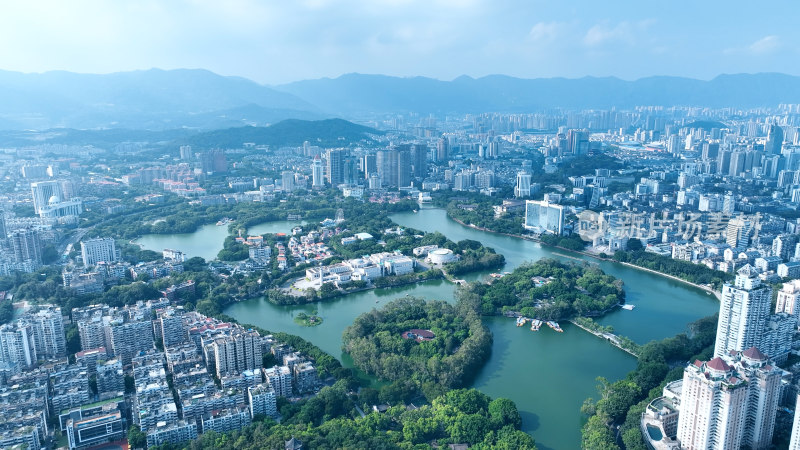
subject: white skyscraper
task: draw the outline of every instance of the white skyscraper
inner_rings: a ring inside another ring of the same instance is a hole
[[[295,187],[295,176],[294,172],[290,171],[283,171],[281,175],[281,180],[282,188],[284,192],[290,192],[294,191]]]
[[[26,368],[35,365],[37,361],[37,357],[33,332],[33,328],[31,324],[18,321],[15,323],[7,324],[0,326],[0,363],[5,363]]]
[[[314,159],[312,163],[312,187],[318,188],[324,186],[324,167],[321,160],[318,155]]]
[[[737,251],[743,251],[747,249],[750,241],[750,237],[753,227],[751,221],[740,218],[734,218],[728,223],[726,231],[726,243],[733,249]]]
[[[31,183],[32,194],[34,210],[36,214],[40,214],[50,203],[57,203],[62,201],[64,198],[61,182],[57,181],[44,181]]]
[[[530,197],[531,193],[531,174],[523,171],[517,174],[517,181],[514,193],[515,197],[520,198]]]
[[[81,242],[81,249],[84,266],[91,266],[95,265],[99,262],[114,262],[118,260],[118,255],[116,251],[115,240],[112,238],[98,238]]]
[[[60,308],[50,306],[27,316],[23,319],[32,324],[33,333],[37,356],[41,358],[54,358],[66,356],[66,339],[62,316]]]
[[[683,449],[694,450],[719,450],[745,448],[762,449],[770,446],[774,430],[776,413],[781,391],[781,378],[784,372],[770,363],[764,354],[754,347],[739,353],[734,357],[716,358],[706,362],[696,361],[686,367],[683,378],[677,436]]]
[[[770,314],[771,300],[771,288],[761,284],[757,270],[748,264],[737,271],[734,285],[727,284],[723,286],[714,356],[720,356],[727,355],[730,350],[739,351],[756,346],[760,346],[767,320]]]
[[[777,301],[775,313],[786,313],[795,317],[796,318],[800,318],[800,280],[791,280],[791,281],[784,283],[781,289],[777,294]]]
[[[564,215],[564,210],[563,206],[545,201],[529,201],[526,201],[526,210],[524,227],[529,230],[545,233],[561,234],[563,229]]]
[[[790,441],[789,450],[800,450],[800,411],[800,393],[797,397],[794,419],[791,437]]]

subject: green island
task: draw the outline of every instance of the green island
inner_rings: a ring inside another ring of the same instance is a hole
[[[293,319],[295,323],[302,326],[306,326],[310,327],[315,326],[322,324],[323,320],[320,316],[318,316],[316,310],[309,315],[302,312],[299,312]]]
[[[381,308],[362,314],[343,332],[343,348],[351,357],[358,368],[383,380],[391,381],[396,388],[408,392],[409,397],[420,391],[430,401],[451,389],[464,386],[482,366],[491,351],[492,334],[473,311],[441,301],[428,301],[414,297],[398,298]]]
[[[624,302],[625,293],[622,287],[622,281],[606,274],[598,267],[587,264],[563,263],[553,259],[543,259],[531,264],[527,264],[519,267],[509,274],[488,284],[474,282],[460,288],[457,292],[458,299],[469,304],[483,315],[507,314],[516,313],[529,317],[545,320],[560,320],[580,316],[592,317],[600,316],[617,305]]]

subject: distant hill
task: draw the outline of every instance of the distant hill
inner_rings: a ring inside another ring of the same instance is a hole
[[[383,134],[380,131],[340,119],[329,119],[317,121],[310,121],[290,119],[265,127],[242,127],[217,130],[201,133],[188,137],[183,141],[197,148],[239,148],[244,143],[254,143],[258,145],[269,145],[274,147],[302,145],[304,141],[309,141],[312,145],[327,146],[346,146],[352,143],[371,140],[370,135]]]
[[[741,107],[776,106],[780,103],[800,103],[800,77],[771,73],[722,75],[708,81],[676,77],[652,77],[631,81],[610,77],[603,78],[589,77],[577,79],[554,78],[540,79],[523,79],[500,75],[494,75],[476,79],[463,76],[447,82],[423,77],[402,78],[379,75],[347,74],[334,79],[327,78],[303,81],[277,86],[276,89],[292,94],[330,113],[344,115],[408,111],[413,112],[430,113],[528,112],[554,108],[626,108],[641,105],[691,105],[715,107],[732,106]]]
[[[698,120],[700,121],[695,121],[684,125],[684,128],[700,128],[705,130],[710,131],[715,128],[719,129],[723,129],[729,126],[719,121],[703,120]]]
[[[10,147],[40,144],[58,144],[83,146],[90,145],[100,148],[112,148],[121,143],[147,143],[153,145],[170,143],[187,139],[191,135],[199,133],[195,130],[184,129],[162,130],[156,131],[123,129],[119,128],[98,130],[80,130],[64,128],[40,131],[24,130],[0,130],[0,146]]]
[[[533,112],[561,108],[628,108],[640,105],[690,105],[714,107],[730,106],[739,107],[774,106],[780,103],[800,103],[800,77],[772,73],[723,75],[708,81],[674,77],[652,77],[631,81],[610,77],[526,79],[495,75],[475,79],[464,75],[449,82],[422,77],[402,78],[379,75],[348,74],[340,77],[301,81],[275,87],[267,87],[243,78],[221,76],[205,70],[184,69],[168,70],[152,69],[101,75],[55,71],[38,74],[0,71],[0,130],[97,129],[119,128],[156,131],[185,128],[201,131],[248,126],[262,127],[287,119],[318,120],[333,117],[355,118],[371,113],[381,114],[402,112],[431,113]]]
[[[71,73],[58,71],[35,74],[0,71],[0,128],[8,129],[89,128],[131,128],[159,130],[186,127],[210,129],[251,124],[263,125],[288,118],[317,119],[326,117],[314,106],[290,94],[274,90],[243,78],[221,76],[205,70],[152,70],[125,72],[104,75]]]

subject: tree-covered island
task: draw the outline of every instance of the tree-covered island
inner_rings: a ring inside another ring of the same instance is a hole
[[[457,294],[460,301],[464,302],[483,315],[491,315],[515,312],[528,317],[533,317],[545,320],[560,320],[580,316],[600,316],[618,304],[624,302],[625,293],[622,287],[622,281],[606,274],[596,266],[585,264],[563,263],[553,259],[542,259],[532,264],[524,265],[515,269],[512,273],[495,280],[491,284],[471,283],[460,288]]]
[[[429,399],[433,399],[450,389],[464,386],[484,363],[491,350],[492,339],[490,331],[472,311],[462,309],[441,301],[426,301],[412,296],[394,300],[383,307],[360,315],[343,333],[343,349],[352,356],[355,365],[366,372],[393,383],[404,389],[420,391]]]

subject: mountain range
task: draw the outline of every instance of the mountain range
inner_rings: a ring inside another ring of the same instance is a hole
[[[800,77],[774,73],[721,75],[708,81],[676,77],[652,77],[631,81],[610,77],[524,79],[498,75],[475,78],[464,76],[448,81],[422,77],[403,78],[380,75],[349,74],[338,77],[302,81],[270,87],[243,78],[221,76],[205,70],[193,69],[164,70],[153,69],[100,75],[56,71],[37,74],[0,71],[0,129],[99,128],[119,128],[161,130],[183,128],[202,130],[248,126],[261,126],[287,119],[317,120],[334,117],[363,118],[370,115],[412,112],[424,114],[453,114],[495,112],[533,112],[564,108],[629,108],[637,105],[732,107],[776,106],[781,103],[800,103]]]
[[[534,112],[557,108],[576,109],[581,108],[629,108],[642,105],[671,106],[743,107],[776,106],[781,103],[800,103],[800,77],[774,73],[721,75],[709,81],[676,77],[652,77],[631,81],[610,77],[601,78],[587,77],[576,79],[554,78],[526,79],[497,75],[475,78],[463,76],[450,81],[442,81],[424,77],[402,78],[379,75],[347,74],[334,79],[327,78],[303,81],[277,86],[278,90],[290,93],[328,112],[345,115],[351,114],[400,112],[441,113],[526,112]]]

